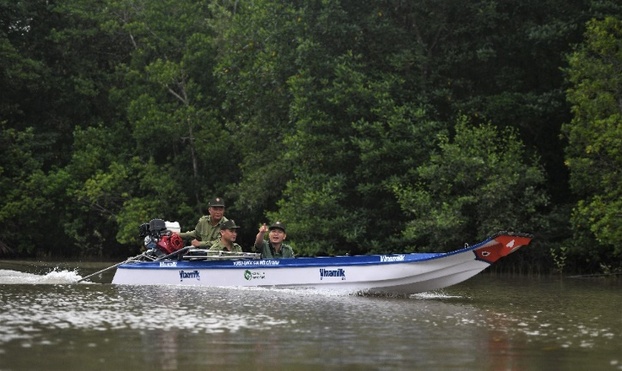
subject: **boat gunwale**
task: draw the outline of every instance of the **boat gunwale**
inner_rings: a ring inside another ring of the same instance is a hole
[[[199,269],[251,269],[296,268],[313,268],[321,266],[365,266],[380,265],[413,264],[431,261],[468,252],[473,252],[493,241],[497,236],[504,235],[522,237],[531,237],[531,235],[516,233],[500,232],[478,243],[448,252],[434,253],[399,253],[366,255],[302,257],[282,259],[246,259],[208,260],[190,260],[168,259],[149,261],[132,261],[119,265],[117,269],[155,269],[159,270],[166,269],[192,268]],[[393,260],[389,258],[404,256],[401,260]]]

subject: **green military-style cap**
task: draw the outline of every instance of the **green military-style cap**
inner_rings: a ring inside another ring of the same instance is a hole
[[[209,201],[208,206],[211,207],[225,207],[225,204],[223,199],[219,197],[216,197]]]

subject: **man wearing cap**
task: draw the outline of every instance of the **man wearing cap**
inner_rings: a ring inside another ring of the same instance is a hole
[[[294,257],[293,249],[289,245],[282,243],[287,238],[285,225],[278,221],[267,227],[265,223],[260,227],[253,247],[253,251],[259,251],[262,258],[267,259],[290,258]],[[269,231],[268,241],[263,238],[266,231]]]
[[[235,252],[242,253],[243,251],[242,247],[239,244],[235,243],[237,236],[237,231],[240,227],[236,225],[234,220],[228,220],[222,224],[220,228],[220,239],[215,242],[210,248],[209,251],[216,251]]]
[[[221,230],[222,226],[228,219],[224,216],[225,204],[223,198],[217,197],[209,201],[208,206],[208,211],[209,215],[205,215],[200,218],[195,228],[195,230],[178,234],[184,239],[192,238],[191,245],[194,247],[207,249],[220,237],[219,232]]]

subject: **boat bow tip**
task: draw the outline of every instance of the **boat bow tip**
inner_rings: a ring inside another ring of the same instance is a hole
[[[525,233],[511,232],[498,232],[490,238],[488,243],[486,243],[481,247],[474,250],[477,260],[485,261],[491,264],[517,250],[521,247],[529,244],[533,238],[533,235]]]

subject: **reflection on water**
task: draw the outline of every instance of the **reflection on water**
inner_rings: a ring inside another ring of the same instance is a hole
[[[227,367],[261,369],[310,369],[325,368],[513,370],[536,369],[596,369],[611,370],[622,369],[622,323],[620,282],[503,277],[481,275],[463,284],[438,292],[420,294],[407,298],[361,297],[326,291],[215,288],[114,286],[109,284],[74,283],[81,278],[75,271],[62,269],[38,274],[7,269],[0,272],[0,370],[45,369],[205,369]]]

